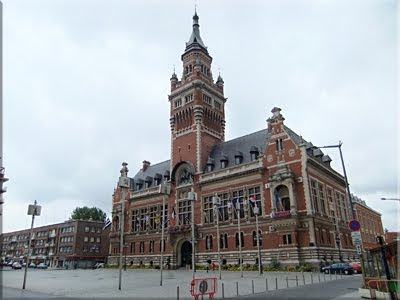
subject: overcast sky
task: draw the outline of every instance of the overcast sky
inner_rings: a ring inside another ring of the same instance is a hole
[[[180,57],[191,34],[194,1],[24,0],[5,0],[3,6],[4,94],[4,164],[9,181],[4,206],[4,232],[30,227],[30,219],[26,214],[28,205],[36,199],[42,206],[42,215],[35,220],[37,226],[67,220],[75,206],[98,206],[109,214],[111,210],[111,197],[118,178],[121,162],[128,161],[131,177],[139,169],[144,158],[154,163],[170,159],[169,92],[169,81],[175,64],[178,77],[182,74]],[[212,70],[215,79],[219,69],[225,82],[227,140],[265,128],[273,106],[281,107],[287,126],[316,145],[334,144],[341,140],[351,191],[366,201],[368,205],[382,213],[384,226],[391,230],[398,229],[400,202],[378,200],[382,197],[398,197],[399,145],[398,105],[396,91],[396,0],[274,1],[231,1],[197,0],[201,37],[213,58]],[[325,151],[333,158],[332,166],[342,173],[337,150]]]

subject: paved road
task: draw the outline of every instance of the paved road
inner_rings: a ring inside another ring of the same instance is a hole
[[[19,270],[0,271],[5,296],[11,298],[34,298],[67,297],[93,299],[104,298],[113,299],[121,298],[150,299],[176,299],[178,285],[180,298],[190,298],[190,284],[193,274],[189,271],[164,271],[164,286],[159,286],[160,275],[159,271],[151,270],[129,270],[123,272],[122,291],[118,291],[118,270],[114,269],[80,270],[39,270],[33,269],[28,271],[27,289],[24,293],[20,290],[23,279],[23,271]],[[244,272],[244,278],[240,278],[240,272],[223,272],[223,279],[218,282],[218,290],[215,298],[222,298],[222,284],[224,284],[224,296],[228,298],[236,295],[236,284],[239,290],[239,295],[248,295],[252,293],[253,285],[255,293],[265,292],[265,280],[268,279],[269,289],[275,289],[278,282],[278,289],[286,289],[288,283],[290,288],[296,286],[295,279],[297,275],[299,287],[305,284],[308,288],[313,283],[328,281],[335,281],[336,276],[327,276],[317,273],[304,273],[304,282],[302,273],[268,272],[259,277],[258,272]],[[197,278],[212,277],[217,277],[218,273],[199,271],[195,274]],[[346,282],[357,276],[343,276],[342,280],[339,275],[337,280]],[[286,277],[292,280],[286,281]]]
[[[264,299],[273,300],[277,299],[281,300],[286,299],[294,299],[298,300],[307,299],[317,299],[326,300],[331,299],[344,300],[348,299],[355,300],[362,300],[358,293],[358,288],[361,286],[362,276],[354,276],[349,279],[345,280],[346,279],[332,281],[325,283],[316,283],[312,285],[301,286],[292,288],[272,291],[246,296],[239,296],[240,298],[247,299]],[[237,297],[228,299],[237,299]]]

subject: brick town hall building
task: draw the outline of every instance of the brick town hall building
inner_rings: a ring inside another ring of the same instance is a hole
[[[171,137],[171,156],[169,160],[154,164],[144,160],[143,167],[133,177],[129,177],[130,186],[125,193],[124,255],[128,264],[160,265],[162,200],[165,196],[167,222],[165,230],[165,245],[164,262],[176,269],[190,264],[192,258],[191,229],[192,211],[191,206],[194,202],[194,214],[196,249],[196,264],[205,264],[209,258],[217,264],[217,243],[220,243],[222,263],[237,264],[239,260],[238,246],[240,236],[242,243],[243,263],[255,264],[257,260],[257,248],[256,227],[253,206],[257,205],[261,211],[259,222],[262,264],[266,265],[275,259],[286,265],[297,265],[303,262],[317,263],[354,259],[355,253],[347,223],[351,214],[347,198],[344,177],[330,167],[331,158],[286,126],[280,109],[274,107],[265,129],[225,142],[225,109],[224,82],[219,75],[215,83],[211,69],[212,58],[200,36],[198,18],[196,13],[193,18],[193,30],[182,57],[183,73],[180,81],[175,73],[171,76],[170,113]],[[119,249],[119,229],[122,189],[117,186],[113,195],[113,224],[110,235],[110,251],[109,264],[117,264]],[[216,194],[220,197],[219,218],[220,236],[217,236],[212,199]],[[195,201],[190,201],[187,194],[192,191],[198,194]],[[169,187],[169,195],[161,194],[160,185]],[[121,171],[122,178],[129,175],[125,164]],[[241,219],[241,233],[238,235],[238,214]],[[239,211],[232,204],[241,203]]]

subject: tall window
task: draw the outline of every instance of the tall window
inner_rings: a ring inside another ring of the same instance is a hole
[[[287,234],[283,235],[283,243],[284,245],[288,245],[292,244],[292,241],[291,234]]]
[[[130,252],[131,254],[135,254],[135,242],[131,242],[130,247]]]
[[[147,208],[142,208],[144,209],[140,209],[140,224],[141,230],[145,231],[146,229],[147,231],[148,216],[148,212]]]
[[[144,253],[145,247],[145,242],[143,241],[141,241],[140,244],[139,252],[142,253]]]
[[[213,248],[213,246],[212,235],[207,235],[205,240],[206,244],[206,250],[209,250]]]
[[[220,197],[221,203],[219,207],[219,221],[225,221],[229,220],[228,206],[228,202],[229,196],[228,198],[228,193],[222,193],[224,194],[219,194],[218,197]]]
[[[276,150],[278,151],[282,151],[283,149],[283,143],[282,139],[277,139],[276,142]]]
[[[166,241],[164,238],[163,242],[162,244],[160,240],[159,246],[160,244],[160,250],[158,251],[162,252],[161,246],[163,246],[163,249],[165,253],[166,245],[165,247],[166,243]]]
[[[237,207],[233,210],[234,212],[234,218],[237,219],[237,215],[239,212],[240,211],[240,218],[244,218],[245,217],[244,210],[243,199],[244,201],[244,191],[242,190],[237,190],[239,191],[234,191],[232,194],[233,199],[232,200],[233,203],[240,203],[240,209],[238,212]]]
[[[244,233],[242,232],[240,232],[241,242],[241,247],[244,247]],[[236,232],[235,237],[236,243],[236,247],[239,247],[239,236],[238,232]]]
[[[204,197],[203,203],[204,215],[204,220],[206,224],[210,224],[214,222],[214,214],[213,207],[212,196],[208,196],[210,197]]]
[[[253,188],[249,188],[248,191],[248,195],[249,199],[255,199],[255,204],[252,203],[252,201],[249,201],[249,205],[251,205],[250,210],[250,216],[253,217],[254,215],[253,209],[256,205],[259,209],[260,214],[261,212],[261,200],[260,187],[255,187]]]
[[[257,235],[256,231],[253,231],[252,234],[253,246],[257,246]],[[262,233],[259,229],[259,241],[261,247],[262,245]]]
[[[159,212],[158,216],[159,220],[158,222],[157,220],[158,224],[160,230],[162,228],[162,224],[163,212],[162,205],[159,205]],[[167,228],[168,226],[168,204],[165,204],[164,211],[165,209],[164,216],[164,228]]]
[[[133,232],[138,232],[140,229],[140,223],[139,210],[133,210],[132,212],[131,227]]]
[[[180,225],[189,224],[191,223],[191,202],[193,201],[185,200],[180,200],[178,203],[178,217],[179,223]]]
[[[220,234],[220,248],[223,249],[227,249],[228,247],[228,237],[227,233],[223,233],[225,234]]]
[[[149,223],[150,229],[156,229],[156,228],[158,222],[156,218],[157,218],[157,206],[152,206],[154,207],[150,207],[149,218]]]
[[[278,203],[277,211],[290,211],[290,199],[289,192],[288,188],[284,185],[281,185],[276,188],[276,192],[278,193],[279,202]],[[277,200],[275,199],[274,199],[275,201]]]
[[[321,212],[322,214],[326,214],[325,199],[324,187],[322,183],[318,182],[318,190],[319,198],[321,205]]]
[[[333,192],[332,188],[327,187],[327,195],[329,210],[329,216],[333,219],[334,223],[336,223],[335,214],[335,205],[333,196]]]
[[[155,244],[154,240],[152,241],[150,241],[149,244],[149,253],[154,253],[154,242]]]
[[[310,181],[311,189],[312,202],[314,207],[314,210],[315,212],[319,212],[318,200],[317,187],[317,182],[315,180],[311,179]]]

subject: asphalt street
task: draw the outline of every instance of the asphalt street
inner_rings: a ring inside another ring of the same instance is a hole
[[[352,276],[351,278],[344,280],[337,280],[324,283],[316,283],[312,285],[300,286],[291,288],[272,291],[245,296],[239,296],[240,298],[247,299],[265,299],[272,300],[277,299],[281,300],[288,299],[319,299],[324,300],[333,299],[344,300],[348,299],[355,300],[362,300],[358,293],[358,288],[360,287],[362,278],[361,276]],[[228,299],[237,299],[237,297]]]

